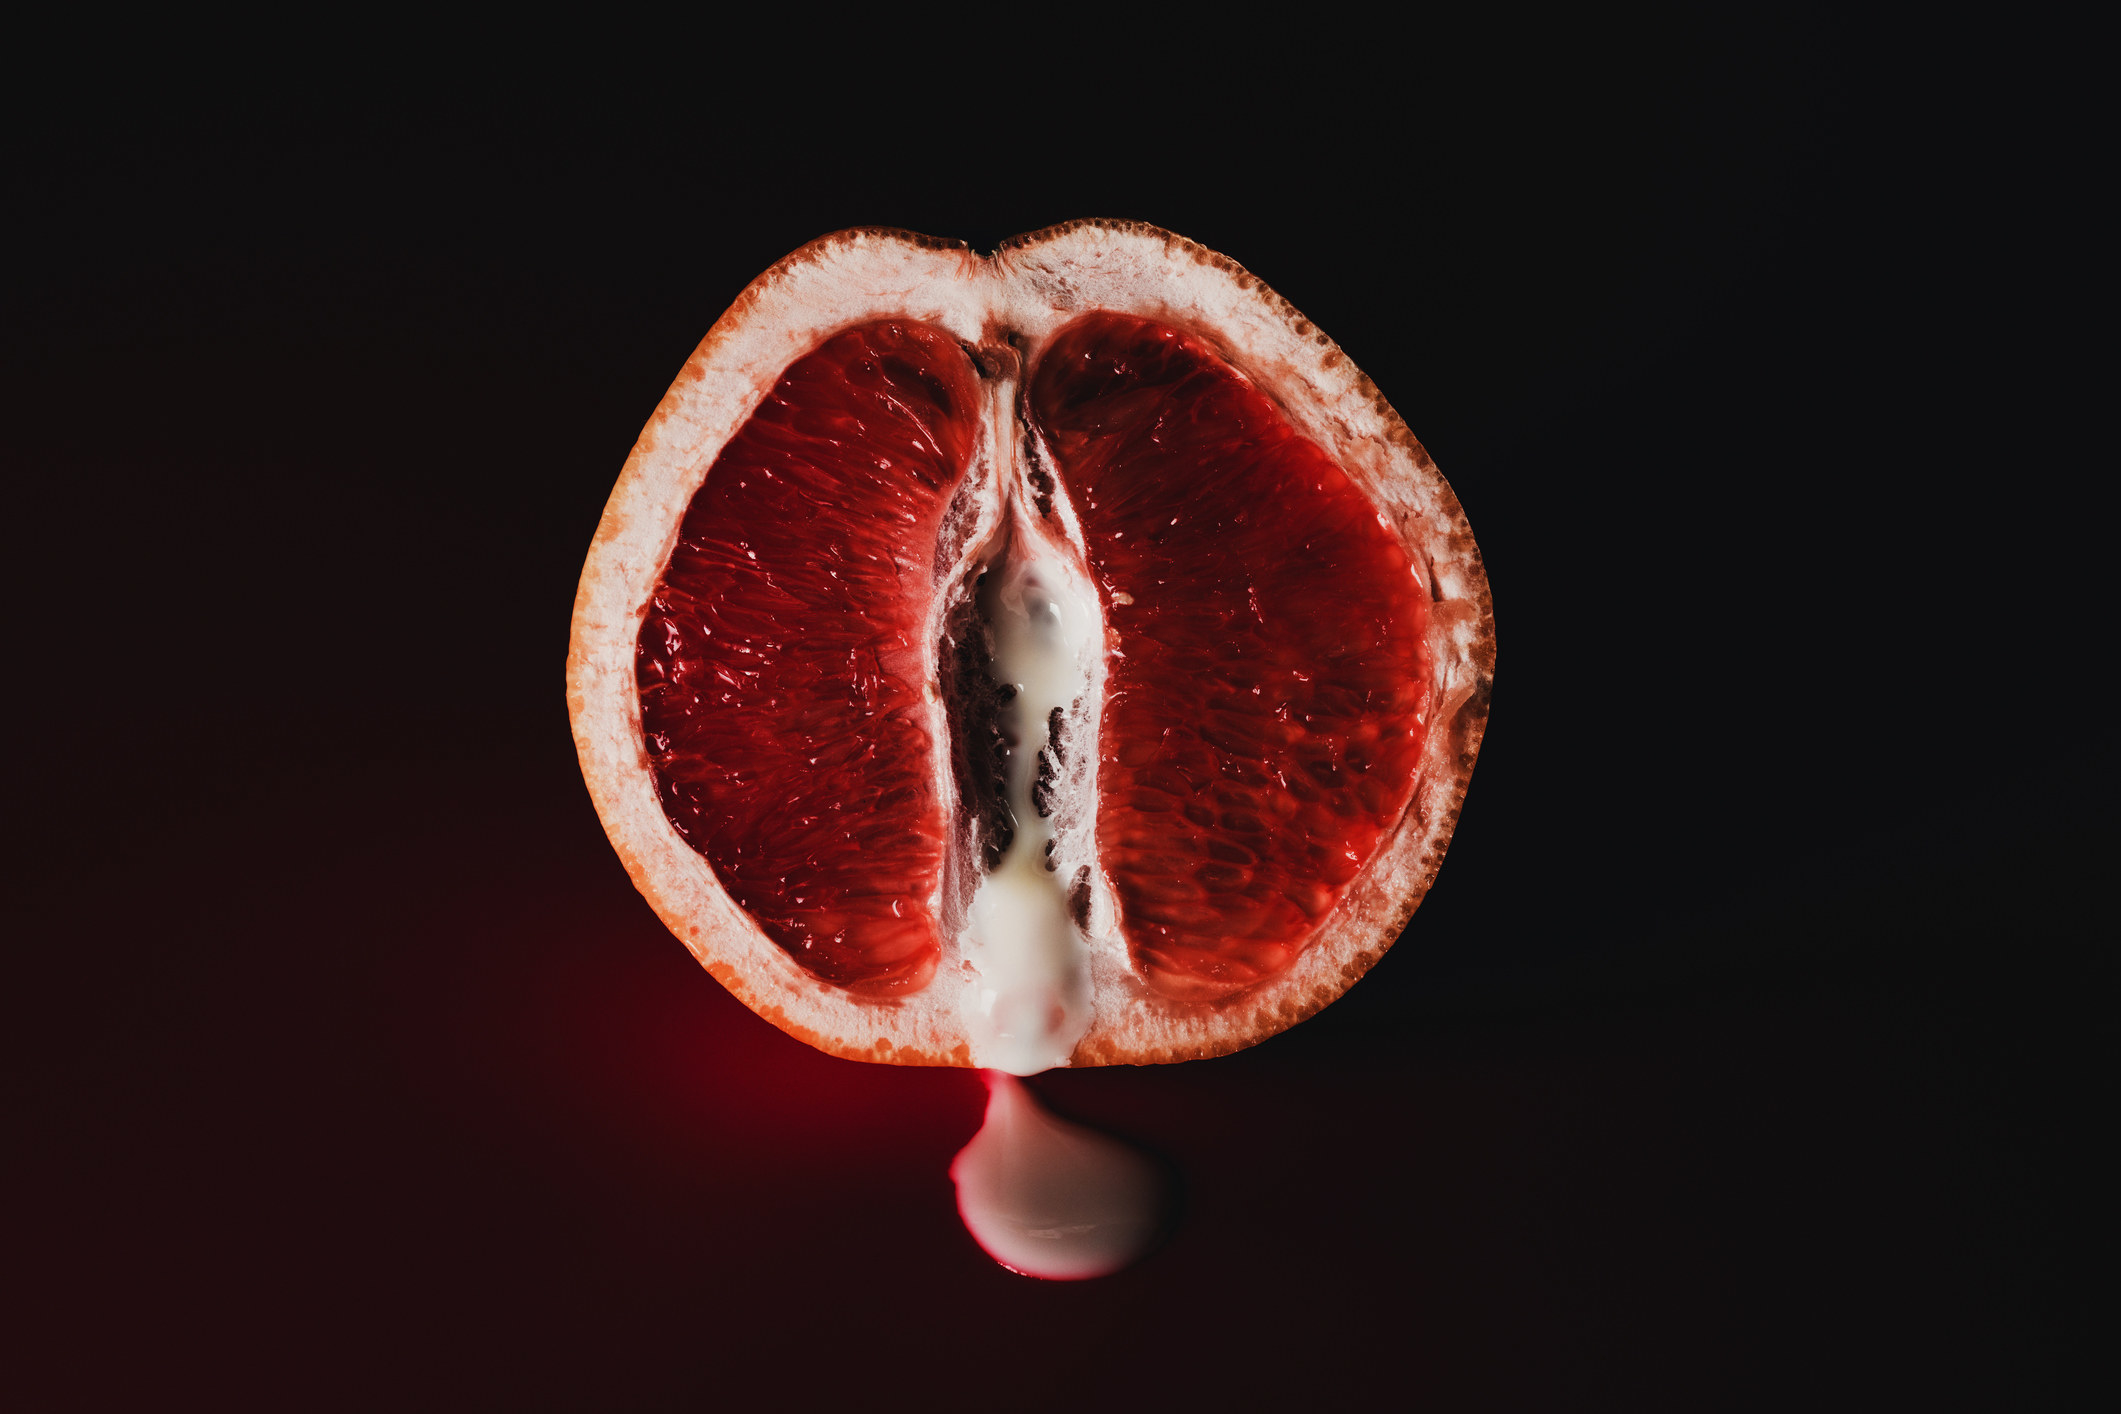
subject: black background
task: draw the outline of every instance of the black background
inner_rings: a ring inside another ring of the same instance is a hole
[[[2102,382],[2056,330],[2086,320],[2087,178],[2064,154],[2085,110],[2061,77],[2006,106],[2004,37],[1676,20],[1429,37],[1261,32],[1214,51],[1099,26],[997,38],[993,68],[876,40],[865,62],[816,63],[810,13],[750,35],[642,35],[624,60],[477,55],[430,79],[308,72],[76,86],[11,113],[1,435],[11,492],[10,1026],[19,1388],[43,1407],[743,1408],[746,1401],[1013,1408],[1398,1404],[1451,1408],[2058,1407],[2091,1307],[2071,1290],[2087,1239],[2064,1190],[2109,1107],[2079,1094],[2106,1023],[2111,754],[2072,606],[2093,601],[2098,550],[2086,498],[2108,464],[2075,429]],[[1048,1102],[1165,1155],[1185,1192],[1168,1244],[1106,1282],[1040,1285],[994,1268],[957,1226],[945,1167],[978,1122],[975,1076],[834,1062],[756,1020],[696,967],[631,890],[579,785],[560,685],[573,583],[612,478],[672,374],[748,279],[806,239],[854,223],[902,226],[975,244],[1086,214],[1149,219],[1238,258],[1339,340],[1419,433],[1468,508],[1495,586],[1501,656],[1490,733],[1449,863],[1400,947],[1328,1013],[1251,1052],[1209,1064],[1045,1076]]]

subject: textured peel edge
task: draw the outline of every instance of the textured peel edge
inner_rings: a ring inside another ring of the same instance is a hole
[[[1096,1017],[1070,1061],[1078,1065],[1162,1063],[1225,1054],[1257,1043],[1320,1011],[1369,970],[1396,941],[1435,879],[1460,812],[1485,727],[1496,659],[1493,604],[1478,549],[1458,500],[1417,439],[1379,391],[1324,333],[1235,261],[1146,223],[1087,220],[1013,238],[985,259],[959,244],[876,227],[839,232],[803,246],[753,281],[697,347],[636,442],[604,511],[577,590],[567,667],[568,708],[586,783],[616,852],[654,910],[715,978],[760,1016],[819,1049],[847,1058],[905,1064],[971,1065],[956,989],[938,979],[920,994],[888,1001],[860,1000],[808,977],[746,917],[662,814],[642,739],[632,657],[647,599],[672,550],[679,522],[715,457],[791,361],[843,327],[894,314],[931,323],[972,344],[997,320],[1028,338],[1032,358],[1052,332],[1081,313],[1103,308],[1165,319],[1205,336],[1362,484],[1422,571],[1432,599],[1429,634],[1438,688],[1409,809],[1288,972],[1221,1004],[1175,1004],[1144,987],[1110,939],[1091,951]]]

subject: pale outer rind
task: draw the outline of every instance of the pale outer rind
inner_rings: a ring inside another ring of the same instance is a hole
[[[661,809],[641,734],[634,649],[649,595],[671,554],[680,521],[715,457],[790,363],[842,327],[901,316],[935,325],[972,344],[999,327],[1021,336],[1031,359],[1054,330],[1088,310],[1109,309],[1164,319],[1206,336],[1362,485],[1409,551],[1430,592],[1436,693],[1414,795],[1406,814],[1289,971],[1223,1004],[1176,1004],[1150,991],[1130,972],[1118,936],[1092,937],[1094,1019],[1071,1064],[1157,1063],[1223,1054],[1257,1043],[1320,1010],[1362,976],[1395,941],[1435,878],[1459,813],[1486,721],[1495,657],[1492,603],[1478,549],[1452,490],[1392,407],[1327,337],[1237,263],[1161,229],[1134,222],[1080,221],[1014,239],[989,258],[934,239],[875,228],[840,232],[799,249],[754,281],[700,343],[642,433],[607,504],[578,586],[567,670],[569,711],[586,782],[614,847],[646,899],[713,976],[762,1017],[836,1056],[909,1064],[972,1065],[960,991],[969,986],[946,939],[945,965],[923,992],[888,1002],[861,1000],[806,975],[727,897],[706,860],[681,839]]]

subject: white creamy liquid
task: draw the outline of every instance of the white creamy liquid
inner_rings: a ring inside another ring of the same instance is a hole
[[[1088,687],[1084,658],[1098,628],[1094,615],[1058,561],[1034,558],[1000,565],[1001,583],[993,596],[994,679],[1017,693],[1002,709],[1002,731],[1016,743],[1008,767],[1008,801],[1015,820],[1015,837],[995,869],[981,879],[971,904],[963,949],[978,978],[968,998],[972,1054],[977,1065],[1022,1076],[1065,1064],[1092,1020],[1087,945],[1069,914],[1064,877],[1047,868],[1047,846],[1053,837],[1052,822],[1037,815],[1032,797],[1052,711],[1072,706]]]
[[[1160,1178],[1151,1160],[1120,1142],[1052,1116],[1010,1075],[988,1071],[989,1098],[983,1127],[956,1159],[951,1170],[963,1222],[984,1250],[999,1263],[1025,1275],[1060,1280],[1092,1278],[1120,1270],[1141,1255],[1155,1237]]]
[[[994,641],[993,677],[1017,693],[1002,709],[1002,731],[1014,744],[1007,775],[1008,802],[1016,823],[1013,840],[994,870],[980,880],[969,910],[962,951],[977,975],[967,1001],[972,1049],[991,1090],[983,1126],[951,1166],[961,1215],[974,1238],[998,1262],[1025,1275],[1062,1280],[1104,1276],[1131,1263],[1154,1239],[1160,1183],[1148,1158],[1119,1142],[1049,1115],[1016,1078],[1066,1064],[1092,1020],[1087,944],[1069,914],[1065,875],[1046,867],[1054,823],[1037,815],[1032,796],[1054,709],[1069,709],[1087,690],[1089,656],[1103,645],[1087,593],[1056,559],[1035,557],[1002,565],[989,619]]]

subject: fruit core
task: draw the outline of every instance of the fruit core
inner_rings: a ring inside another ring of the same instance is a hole
[[[770,939],[817,980],[878,999],[920,990],[948,952],[961,954],[995,998],[987,1025],[1064,1055],[1087,1018],[1084,941],[1091,927],[1115,929],[1141,982],[1171,1002],[1213,1004],[1286,971],[1409,806],[1433,688],[1422,572],[1363,489],[1204,337],[1156,320],[1098,312],[1070,322],[1024,359],[1009,342],[971,350],[936,327],[886,319],[842,331],[792,363],[709,468],[650,601],[636,647],[643,736],[666,816]]]

